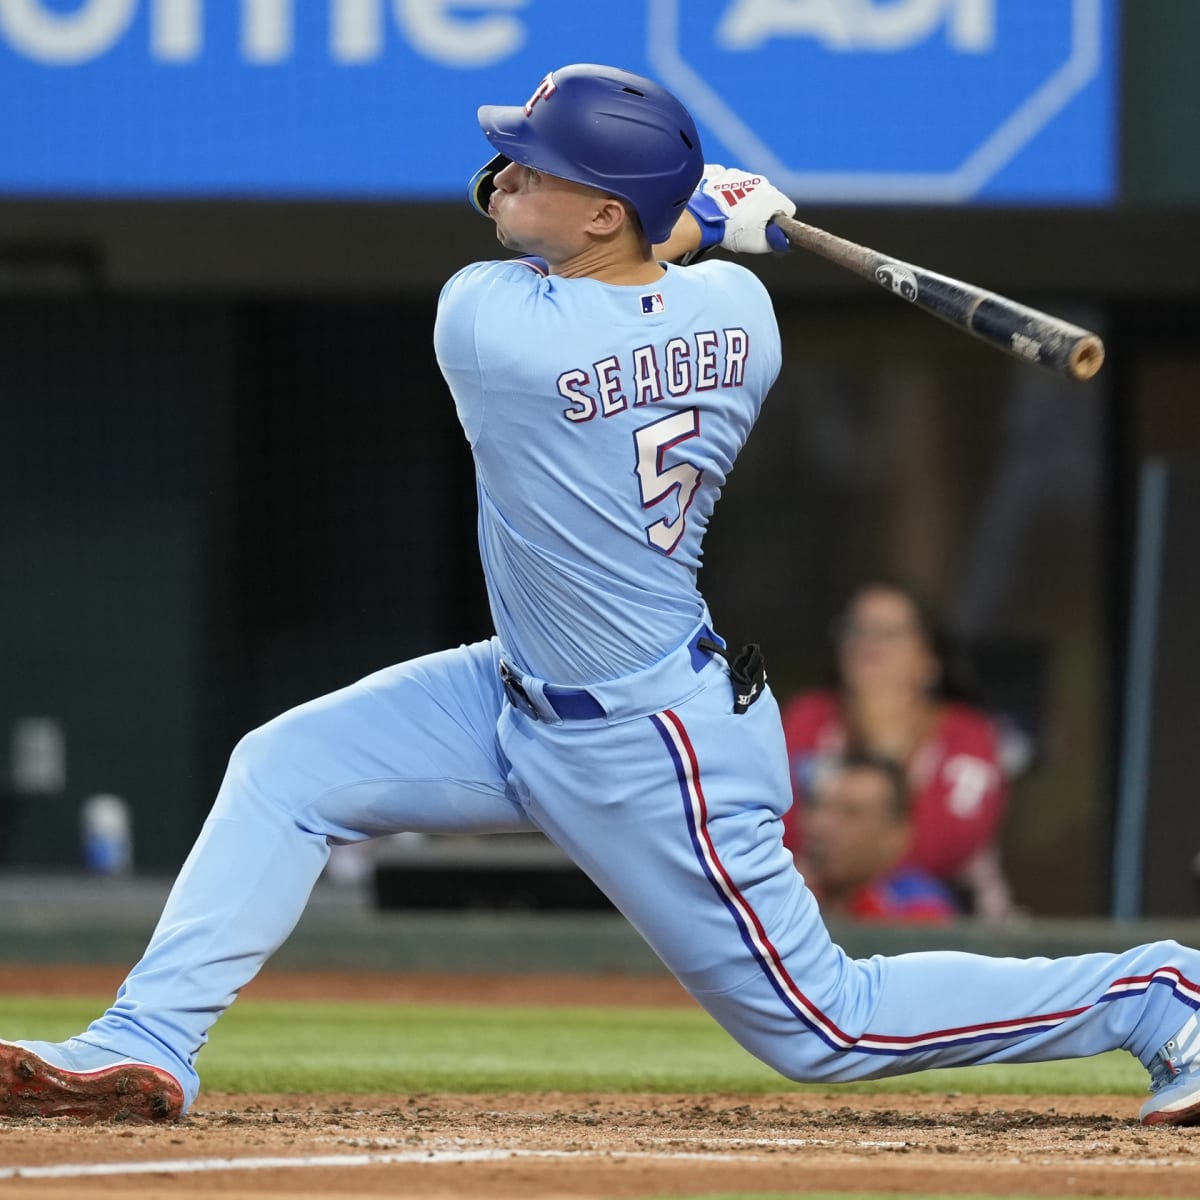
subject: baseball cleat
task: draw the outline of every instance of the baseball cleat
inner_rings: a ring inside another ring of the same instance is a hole
[[[38,1043],[39,1053],[26,1044],[0,1041],[0,1117],[73,1117],[86,1122],[161,1122],[175,1120],[182,1114],[185,1103],[183,1089],[174,1077],[161,1068],[114,1056],[112,1063],[75,1071],[49,1061],[44,1055],[70,1060],[72,1043]],[[75,1041],[75,1045],[95,1055],[108,1053]]]
[[[1149,1067],[1151,1076],[1150,1089],[1153,1096],[1142,1105],[1140,1116],[1142,1123],[1148,1125],[1200,1125],[1200,1064],[1197,1060],[1197,1053],[1200,1049],[1200,1023],[1194,1014],[1173,1038],[1159,1049]]]

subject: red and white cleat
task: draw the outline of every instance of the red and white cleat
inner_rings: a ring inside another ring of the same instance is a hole
[[[163,1122],[178,1119],[185,1108],[184,1092],[178,1081],[164,1069],[127,1059],[93,1067],[75,1070],[51,1062],[43,1054],[70,1060],[69,1043],[35,1043],[41,1052],[36,1052],[27,1044],[0,1041],[0,1117],[73,1117],[85,1122]],[[73,1043],[98,1055],[105,1054],[81,1043]]]

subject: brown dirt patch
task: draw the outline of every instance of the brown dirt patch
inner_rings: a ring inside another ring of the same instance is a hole
[[[73,1179],[5,1179],[0,1184],[12,1194],[76,1200],[82,1194],[148,1196],[318,1196],[333,1200],[390,1195],[501,1200],[658,1196],[753,1190],[797,1193],[818,1190],[1044,1195],[1200,1196],[1200,1130],[1145,1129],[1136,1122],[1137,1101],[1128,1097],[1025,1097],[901,1094],[847,1095],[832,1089],[826,1093],[759,1095],[573,1095],[252,1096],[203,1093],[187,1119],[167,1127],[94,1127],[67,1121],[0,1121],[0,1167],[111,1162],[164,1163],[152,1173]],[[259,998],[369,999],[402,1002],[692,1003],[673,980],[657,978],[518,977],[504,980],[442,975],[380,975],[271,972],[246,990]],[[26,967],[0,971],[0,988],[9,992],[107,993],[122,974],[101,968],[65,971]],[[404,1161],[192,1173],[167,1165],[184,1159],[330,1156],[400,1156]],[[440,1161],[485,1154],[500,1155],[487,1161]]]
[[[166,1167],[151,1175],[119,1175],[81,1180],[13,1180],[4,1185],[15,1193],[53,1198],[89,1194],[156,1195],[169,1178],[171,1197],[206,1194],[362,1197],[390,1194],[532,1200],[554,1197],[633,1197],[752,1189],[767,1191],[833,1190],[989,1194],[1123,1196],[1196,1196],[1200,1190],[1200,1137],[1187,1130],[1143,1130],[1128,1114],[1129,1098],[933,1097],[916,1093],[879,1096],[794,1095],[750,1096],[574,1095],[549,1093],[523,1096],[294,1097],[204,1094],[190,1116],[172,1127],[87,1127],[68,1121],[1,1121],[0,1161],[7,1165],[343,1155],[392,1154],[426,1161],[189,1174]],[[497,1151],[507,1157],[487,1162],[437,1162],[434,1155]],[[549,1151],[560,1157],[517,1157],[512,1154]]]

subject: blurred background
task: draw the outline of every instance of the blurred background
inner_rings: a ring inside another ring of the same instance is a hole
[[[496,253],[490,224],[465,207],[465,182],[490,153],[473,120],[478,103],[520,103],[549,68],[573,61],[611,62],[655,77],[678,93],[696,115],[709,160],[759,169],[798,200],[801,218],[914,263],[994,289],[1103,333],[1109,361],[1095,382],[1073,385],[998,353],[803,253],[751,264],[774,296],[786,346],[783,373],[730,482],[708,539],[702,585],[725,638],[763,643],[774,689],[782,697],[820,682],[833,614],[857,579],[880,572],[903,576],[934,600],[973,658],[981,702],[1025,734],[1028,756],[1014,784],[1002,850],[1017,905],[1036,916],[1195,914],[1200,837],[1191,742],[1200,723],[1196,602],[1200,597],[1200,100],[1195,67],[1200,5],[1186,0],[619,0],[598,6],[511,0],[0,0],[0,739],[0,869],[126,870],[128,862],[89,858],[80,819],[129,825],[133,871],[169,877],[183,861],[238,736],[274,714],[386,664],[491,633],[475,546],[472,464],[430,345],[438,288],[460,264]]]

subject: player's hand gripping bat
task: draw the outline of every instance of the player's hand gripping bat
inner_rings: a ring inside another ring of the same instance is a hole
[[[997,294],[892,258],[779,213],[772,219],[792,245],[809,250],[892,291],[926,311],[1008,353],[1079,381],[1090,379],[1098,372],[1104,360],[1104,344],[1096,334]]]

